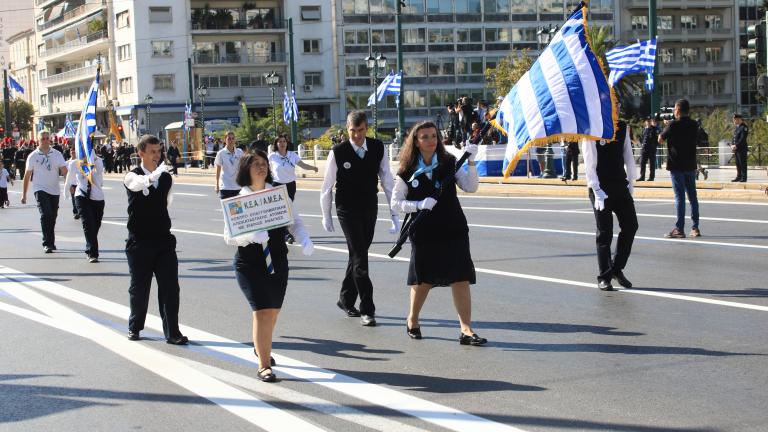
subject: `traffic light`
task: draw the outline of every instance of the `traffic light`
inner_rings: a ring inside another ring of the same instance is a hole
[[[766,52],[768,47],[766,44],[766,21],[762,21],[758,24],[752,25],[747,28],[748,40],[747,44],[748,52],[748,62],[756,64],[763,65],[765,66],[768,59],[767,53]]]
[[[0,137],[4,137],[5,133],[5,128],[1,126],[0,127]]]
[[[120,139],[124,139],[125,136],[122,124],[118,124],[117,128],[119,132],[119,137]]]

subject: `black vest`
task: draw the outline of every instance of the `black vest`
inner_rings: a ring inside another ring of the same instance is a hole
[[[148,195],[144,195],[143,191],[134,192],[126,188],[128,199],[128,221],[127,226],[130,238],[141,240],[146,239],[164,239],[170,235],[171,223],[167,206],[167,200],[172,184],[172,177],[167,173],[163,173],[158,180],[158,188],[150,185]],[[130,171],[138,175],[145,175],[143,170],[140,166]]]
[[[596,144],[597,152],[597,165],[596,170],[601,189],[608,190],[613,186],[621,185],[626,187],[627,181],[627,175],[624,166],[624,144],[627,130],[625,122],[620,120],[618,124],[618,129],[616,135],[616,140],[605,145]]]
[[[336,194],[335,199],[337,208],[346,209],[352,208],[359,209],[378,205],[378,177],[379,167],[384,154],[384,147],[382,141],[370,138],[366,138],[367,151],[362,159],[356,154],[350,142],[347,140],[333,147],[334,156],[337,168],[336,183]]]

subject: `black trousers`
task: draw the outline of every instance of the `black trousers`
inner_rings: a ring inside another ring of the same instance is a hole
[[[85,238],[86,245],[85,252],[87,256],[98,258],[99,256],[98,235],[101,225],[104,212],[105,203],[103,200],[99,201],[89,199],[83,196],[76,196],[75,198],[81,221]]]
[[[241,190],[227,190],[221,189],[219,192],[221,200],[233,197],[238,195],[240,191]]]
[[[40,216],[40,221],[42,230],[43,240],[42,245],[45,247],[55,247],[55,227],[59,205],[59,195],[52,195],[42,191],[37,191],[35,195]]]
[[[745,150],[738,150],[734,153],[737,170],[737,174],[736,178],[742,181],[747,182],[747,164],[748,152]]]
[[[610,281],[614,273],[624,270],[630,255],[635,234],[638,228],[638,223],[633,198],[625,185],[619,185],[611,191],[604,189],[608,197],[605,201],[605,209],[599,211],[594,208],[595,196],[593,190],[589,189],[589,197],[592,204],[596,222],[596,236],[597,256],[599,271],[598,280]],[[616,214],[620,229],[618,237],[615,257],[611,258],[611,244],[613,236],[613,214]]]
[[[173,175],[178,175],[177,164],[177,158],[175,157],[169,159],[172,167],[172,171]]]
[[[17,161],[16,166],[19,172],[19,179],[23,180],[25,173],[25,161],[23,160],[19,161]]]
[[[154,238],[150,240],[130,238],[126,241],[126,253],[130,275],[130,284],[129,291],[130,303],[129,330],[137,332],[144,328],[148,305],[151,283],[153,275],[156,279],[158,288],[157,292],[159,309],[163,324],[163,329],[166,339],[181,336],[178,324],[178,317],[180,290],[178,279],[178,261],[175,249],[176,245],[176,238],[168,233],[168,237],[160,239]]]
[[[297,182],[293,181],[292,182],[286,183],[273,182],[273,186],[285,185],[290,199],[293,201],[295,200],[295,195],[297,187],[296,183]]]
[[[340,300],[345,307],[350,308],[354,306],[359,296],[360,302],[360,313],[366,315],[375,315],[375,306],[373,300],[373,287],[369,276],[368,257],[368,251],[373,239],[378,210],[377,206],[367,208],[355,209],[346,209],[337,207],[337,213],[340,225],[346,238],[349,255],[345,278],[342,283],[340,294]]]
[[[78,211],[76,198],[74,192],[69,191],[71,199],[72,205],[72,211],[73,215],[78,215],[79,213]]]
[[[569,179],[578,180],[578,163],[579,159],[578,154],[572,154],[566,152],[564,175],[565,179]]]
[[[655,162],[656,157],[655,152],[648,152],[644,151],[641,153],[640,168],[640,178],[645,180],[646,164],[647,163],[650,169],[648,180],[652,182],[655,178],[656,160]]]
[[[9,201],[7,190],[7,188],[0,188],[0,207],[3,207],[7,201]]]

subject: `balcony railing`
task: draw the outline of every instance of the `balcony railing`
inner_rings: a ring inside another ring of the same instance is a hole
[[[193,56],[194,63],[200,65],[227,65],[225,64],[236,65],[240,64],[245,65],[259,64],[278,63],[285,62],[286,56],[284,52],[261,55],[242,55],[238,54],[214,55],[203,53],[195,53]]]
[[[41,84],[45,86],[49,86],[68,81],[81,78],[95,77],[97,69],[97,65],[92,65],[49,76],[40,80]],[[102,67],[102,74],[107,73],[109,68],[105,64]]]
[[[261,17],[246,19],[219,19],[216,15],[196,16],[194,11],[191,22],[191,26],[192,30],[258,30],[281,29],[285,29],[285,23],[279,10],[273,9],[274,13],[268,18]]]
[[[61,15],[36,26],[38,31],[43,31],[50,28],[72,19],[102,8],[103,4],[100,2],[95,3],[86,3]]]
[[[42,57],[50,56],[81,47],[100,40],[107,40],[108,35],[106,30],[101,30],[75,39],[58,46],[47,48],[41,53]]]

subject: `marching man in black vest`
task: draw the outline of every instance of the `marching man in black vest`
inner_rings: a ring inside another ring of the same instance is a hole
[[[371,138],[366,138],[368,127],[365,111],[352,111],[347,117],[347,127],[349,139],[334,146],[328,157],[326,171],[320,197],[324,229],[329,232],[334,232],[334,227],[331,214],[331,204],[333,200],[333,186],[337,186],[335,199],[338,219],[346,238],[349,254],[348,264],[337,304],[349,317],[361,317],[362,326],[376,326],[375,307],[373,300],[373,289],[368,270],[368,249],[372,243],[378,210],[378,184],[380,179],[388,205],[391,201],[393,181],[384,145],[381,141]],[[399,215],[390,207],[392,223],[389,233],[397,233],[400,228]],[[358,296],[360,300],[360,308],[356,310],[355,305]]]
[[[598,281],[598,289],[606,291],[614,290],[610,281],[615,278],[622,287],[631,288],[633,284],[623,275],[623,270],[627,263],[638,224],[633,198],[633,192],[636,169],[633,155],[629,129],[625,122],[620,120],[615,141],[609,143],[590,141],[584,141],[584,158],[590,199],[593,204],[597,230],[597,254],[599,270]],[[615,213],[620,227],[615,256],[611,260],[611,244],[613,236],[613,213]]]
[[[132,340],[140,340],[140,332],[144,327],[148,304],[153,273],[157,281],[159,309],[163,324],[163,330],[167,343],[175,345],[186,345],[189,339],[181,334],[178,323],[179,300],[178,263],[176,252],[176,238],[170,233],[171,223],[168,211],[170,192],[173,182],[166,166],[162,163],[158,166],[160,159],[161,143],[155,136],[145,135],[140,139],[137,150],[141,161],[140,166],[129,172],[124,179],[128,197],[128,227],[129,234],[126,244],[126,252],[131,280],[129,289],[130,301],[130,310],[128,338]]]

